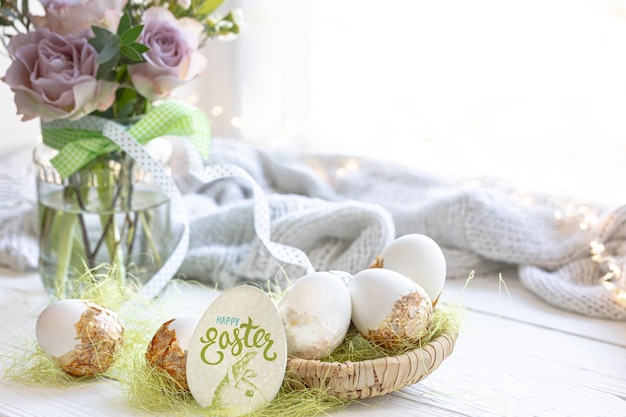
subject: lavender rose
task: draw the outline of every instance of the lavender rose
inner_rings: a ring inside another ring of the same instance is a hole
[[[114,33],[119,23],[124,8],[128,0],[40,0],[45,10],[45,16],[33,16],[32,20],[36,27],[46,27],[55,32],[64,35],[70,33],[78,33],[91,28],[92,25],[103,27]]]
[[[44,28],[29,33],[15,35],[6,48],[13,58],[4,79],[15,94],[14,100],[19,114],[23,114],[22,121],[29,120],[38,116],[44,121],[59,119],[75,120],[96,110],[104,111],[111,106],[115,98],[117,83],[97,80],[95,77],[98,67],[95,61],[99,53],[87,42],[87,33],[62,36]]]
[[[193,19],[188,18],[176,19],[169,10],[161,7],[152,7],[144,13],[144,28],[139,41],[151,48],[143,56],[147,62],[129,66],[131,81],[139,93],[149,99],[157,99],[166,98],[174,88],[197,77],[204,71],[207,63],[205,58],[198,52],[199,38],[203,30],[202,25]]]

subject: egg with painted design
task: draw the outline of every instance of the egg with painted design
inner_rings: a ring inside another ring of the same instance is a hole
[[[340,274],[322,271],[311,273],[297,280],[288,288],[278,304],[278,310],[284,325],[287,341],[288,356],[306,359],[317,359],[330,355],[343,341],[350,325],[352,308],[350,294]]]
[[[55,362],[62,370],[70,375],[79,377],[99,374],[106,371],[112,364],[123,343],[124,328],[117,313],[92,302],[78,299],[66,299],[52,303],[41,312],[36,323],[36,337],[39,345],[43,352]]]
[[[160,326],[155,333],[148,346],[145,356],[149,364],[168,375],[171,379],[172,384],[175,388],[187,391],[189,390],[186,374],[186,361],[187,355],[193,334],[200,319],[201,315],[185,315],[167,321]]]
[[[432,303],[428,295],[421,286],[398,272],[380,268],[371,268],[360,272],[354,275],[348,284],[352,305],[352,321],[363,337],[388,349],[394,349],[410,343],[417,343],[428,334],[433,311]]]

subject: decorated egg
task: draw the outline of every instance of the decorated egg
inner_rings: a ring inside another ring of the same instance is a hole
[[[435,304],[443,289],[446,276],[446,263],[444,255],[438,244],[430,237],[420,234],[407,234],[396,239],[383,250],[378,260],[378,267],[395,271],[409,278],[421,286]]]
[[[329,355],[343,342],[350,324],[352,311],[350,294],[340,275],[330,272],[314,272],[303,277],[293,283],[287,290],[278,305],[278,310],[284,325],[286,334],[288,355],[305,359],[316,359]]]
[[[353,276],[348,286],[352,302],[352,321],[363,337],[386,348],[392,348],[401,346],[407,342],[416,343],[428,333],[430,321],[433,313],[432,303],[427,293],[414,281],[395,271],[379,268],[372,268],[360,272]]]
[[[45,354],[51,358],[63,371],[73,376],[82,376],[93,375],[106,371],[113,362],[116,354],[122,346],[124,329],[117,314],[110,310],[91,302],[77,299],[66,299],[51,304],[39,315],[36,325],[36,337],[39,345]]]
[[[186,359],[193,334],[201,316],[199,315],[190,315],[172,319],[162,324],[155,333],[146,351],[146,358],[148,362],[157,369],[169,374],[179,388],[188,391],[189,387],[187,382],[186,371]]]

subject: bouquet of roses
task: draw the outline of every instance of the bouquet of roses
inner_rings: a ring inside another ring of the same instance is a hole
[[[224,0],[148,0],[144,1],[124,0],[41,0],[44,15],[36,15],[30,11],[28,0],[0,0],[0,26],[3,30],[3,41],[12,61],[3,79],[14,92],[17,109],[25,121],[39,116],[43,122],[59,119],[75,120],[89,114],[118,119],[145,114],[154,100],[166,98],[174,88],[197,77],[205,68],[208,62],[197,50],[210,38],[227,39],[239,34],[241,20],[239,11],[235,10],[222,17],[213,17],[214,12]]]
[[[203,156],[207,156],[210,128],[205,113],[179,100],[166,100],[175,88],[196,78],[204,71],[207,61],[198,49],[210,39],[232,39],[240,33],[241,13],[236,9],[222,16],[214,14],[224,0],[40,0],[40,4],[30,4],[28,0],[0,0],[0,27],[3,43],[12,61],[2,79],[12,90],[17,111],[25,121],[38,117],[41,121],[43,143],[51,155],[41,158],[36,149],[35,158],[39,168],[38,180],[40,271],[46,288],[60,297],[77,291],[67,284],[102,264],[112,265],[116,276],[124,281],[131,270],[144,284],[163,264],[163,254],[171,251],[168,245],[172,239],[167,198],[154,197],[138,182],[146,178],[127,149],[105,133],[106,129],[123,128],[131,147],[147,145],[159,136],[186,136]],[[39,6],[37,12],[29,6]]]

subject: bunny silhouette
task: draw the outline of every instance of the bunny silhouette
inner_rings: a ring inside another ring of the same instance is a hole
[[[257,394],[262,395],[261,391],[258,388],[251,380],[257,376],[256,372],[248,367],[250,362],[256,355],[258,351],[248,351],[243,354],[242,357],[230,364],[226,374],[216,388],[212,402],[212,407],[221,408],[228,408],[232,405],[240,405],[249,404],[253,397]]]

